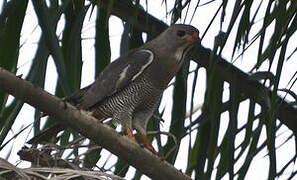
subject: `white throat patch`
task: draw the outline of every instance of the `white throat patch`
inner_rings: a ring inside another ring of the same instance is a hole
[[[174,57],[177,61],[178,62],[182,61],[183,55],[185,48],[186,47],[179,47],[176,52],[175,51]]]

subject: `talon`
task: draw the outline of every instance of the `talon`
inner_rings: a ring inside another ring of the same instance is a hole
[[[128,136],[132,141],[137,142],[135,137],[133,133],[133,130],[129,128],[128,127],[126,131]]]
[[[144,143],[146,148],[151,151],[151,152],[157,156],[158,156],[158,152],[154,149],[152,145],[148,139],[146,135],[139,133],[141,138],[142,138],[142,139]]]

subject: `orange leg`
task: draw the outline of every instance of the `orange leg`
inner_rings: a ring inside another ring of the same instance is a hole
[[[126,131],[128,136],[132,141],[137,142],[135,136],[133,134],[133,130],[129,128],[127,128]]]
[[[158,153],[153,147],[151,143],[148,139],[146,135],[139,133],[139,134],[143,141],[147,149],[151,151],[153,154],[158,155]]]

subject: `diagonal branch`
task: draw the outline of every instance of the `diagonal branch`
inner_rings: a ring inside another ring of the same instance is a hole
[[[121,158],[136,168],[140,171],[153,179],[178,179],[182,180],[190,178],[176,169],[170,164],[154,155],[150,152],[142,148],[137,144],[133,142],[126,137],[119,134],[111,128],[103,124],[83,111],[78,110],[74,107],[58,98],[53,96],[39,88],[7,71],[0,67],[0,91],[6,92],[23,101],[33,106],[50,115],[61,123],[66,124],[78,132],[87,137],[99,145],[100,145]]]
[[[270,108],[270,103],[272,92],[268,88],[264,86],[259,82],[250,78],[250,76],[222,58],[214,55],[214,58],[219,58],[218,64],[214,73],[220,78],[227,82],[231,85],[235,83],[244,97],[247,97],[254,100],[264,108]],[[278,96],[276,99],[276,103],[278,106],[276,114],[278,119],[290,129],[292,130],[295,135],[297,135],[297,109],[291,105],[282,98]],[[206,48],[197,46],[195,52],[193,56],[193,60],[199,64],[199,65],[208,69],[210,56],[211,56],[212,52],[211,50]]]
[[[264,108],[269,108],[270,103],[271,91],[260,83],[250,78],[249,75],[239,69],[227,61],[213,54],[211,50],[197,44],[196,49],[192,58],[199,66],[204,67],[208,70],[210,56],[213,55],[214,58],[218,58],[220,59],[215,72],[217,78],[221,78],[231,84],[236,83],[240,90],[243,94],[243,96],[253,99]],[[116,16],[117,16],[123,20],[133,24],[135,27],[144,32],[155,34],[161,33],[163,31],[168,27],[168,25],[149,14],[142,9],[137,10],[138,14],[137,19],[133,13],[129,13],[135,11],[135,6],[129,4],[122,0],[114,1],[114,5],[111,13]],[[297,135],[297,109],[288,103],[278,96],[276,100],[278,105],[277,118],[290,129]],[[104,3],[108,3],[108,0],[100,0]]]

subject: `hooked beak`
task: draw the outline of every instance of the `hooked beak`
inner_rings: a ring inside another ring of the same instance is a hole
[[[186,42],[190,43],[191,44],[192,44],[199,39],[199,34],[198,33],[194,33],[193,35],[186,39]]]

